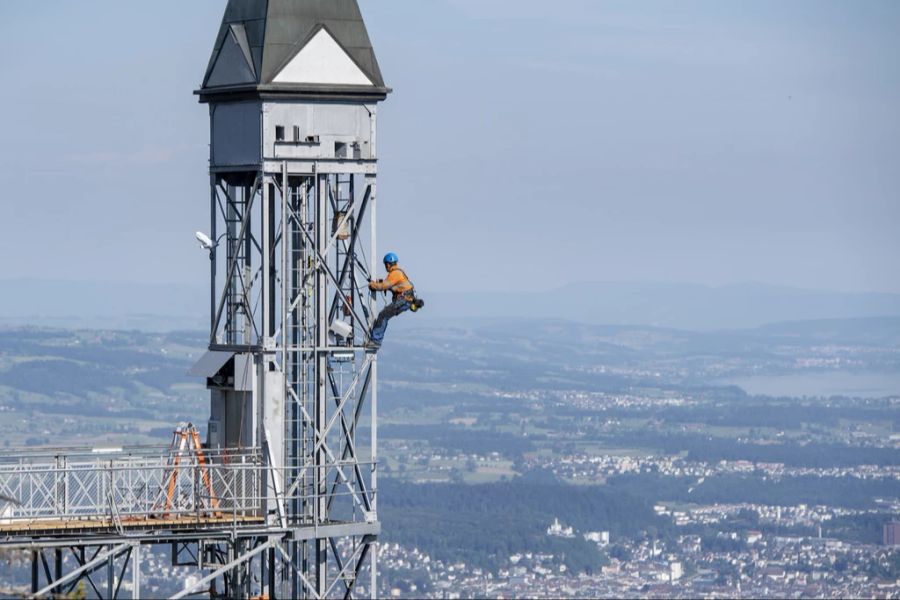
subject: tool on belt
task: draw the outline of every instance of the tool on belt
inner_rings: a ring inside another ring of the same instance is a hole
[[[416,296],[415,287],[404,271],[398,268],[396,270],[400,272],[404,279],[396,284],[392,288],[383,291],[386,293],[390,291],[410,304],[410,311],[417,312],[425,307],[425,300]],[[383,283],[383,280],[379,280],[378,283]]]

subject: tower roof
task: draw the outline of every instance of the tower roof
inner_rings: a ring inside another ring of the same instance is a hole
[[[229,0],[201,88],[197,93],[203,102],[214,97],[239,95],[253,96],[266,95],[345,96],[382,98],[390,91],[385,85],[357,0]]]

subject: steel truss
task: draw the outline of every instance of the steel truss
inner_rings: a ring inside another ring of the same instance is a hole
[[[282,538],[270,537],[267,554],[258,547],[229,561],[230,569],[242,569],[242,558],[252,562],[257,553],[269,557],[266,569],[270,593],[278,591],[291,597],[323,598],[336,592],[350,597],[368,555],[373,559],[371,590],[375,590],[374,546],[379,528],[376,510],[376,440],[375,357],[363,351],[374,316],[375,301],[366,285],[371,277],[370,259],[375,253],[375,178],[372,165],[346,164],[340,161],[317,163],[311,168],[286,160],[280,164],[268,162],[262,172],[214,172],[212,178],[211,225],[214,237],[223,223],[224,252],[211,251],[211,278],[215,292],[211,297],[211,350],[250,354],[258,371],[256,396],[262,403],[258,438],[269,466],[264,513],[269,526],[296,532]],[[357,445],[357,435],[368,416],[369,452]],[[336,525],[344,535],[327,535],[328,525]],[[226,274],[220,288],[215,287],[218,272]],[[316,535],[299,535],[295,533],[311,528]],[[273,398],[267,395],[266,386],[277,388]],[[369,416],[364,413],[367,398],[371,398]]]
[[[375,177],[370,166],[317,163],[310,174],[301,166],[285,161],[276,172],[214,174],[212,180],[211,224],[215,233],[224,224],[223,242],[212,252],[211,277],[214,283],[218,273],[226,273],[223,282],[211,299],[211,350],[253,354],[261,383],[278,386],[284,402],[283,420],[261,418],[260,436],[267,462],[284,467],[269,477],[269,497],[275,497],[265,508],[268,522],[283,527],[318,527],[333,522],[361,524],[365,533],[347,540],[347,551],[330,536],[284,539],[275,547],[288,564],[274,562],[270,568],[282,579],[272,587],[290,590],[291,597],[324,597],[333,593],[339,580],[350,594],[365,560],[376,555],[372,549],[379,526],[376,509],[376,359],[363,351],[374,318],[375,300],[368,287],[375,248]],[[363,427],[370,436],[369,448],[358,447],[357,436]],[[371,586],[376,585],[373,566]]]
[[[160,535],[153,538],[143,534],[124,541],[120,538],[108,538],[34,541],[31,551],[31,598],[64,597],[82,589],[88,597],[109,598],[142,598],[142,549],[170,545],[174,566],[193,567],[210,572],[170,597],[174,599],[207,595],[213,598],[281,597],[276,591],[282,572],[290,572],[302,582],[299,596],[314,598],[338,597],[352,598],[358,572],[375,545],[375,536],[361,533],[361,529],[350,526],[334,526],[323,528],[323,533],[334,536],[357,536],[362,542],[342,553],[344,561],[323,593],[319,595],[314,583],[302,572],[294,570],[292,558],[285,546],[294,542],[296,532],[280,531],[246,531],[235,536],[198,537],[196,532],[180,536]],[[306,542],[316,539],[308,537],[314,532],[304,532],[297,539]]]

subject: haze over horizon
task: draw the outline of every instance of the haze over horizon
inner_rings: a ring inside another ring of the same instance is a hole
[[[848,292],[900,292],[899,236],[900,74],[900,6],[890,1],[851,5],[842,2],[633,4],[576,0],[550,6],[535,0],[469,0],[360,2],[386,79],[395,91],[380,109],[379,239],[382,249],[396,250],[419,288],[435,290],[548,290],[576,281],[694,282],[710,286],[755,281],[767,284]],[[208,265],[192,236],[208,224],[207,115],[192,95],[205,69],[225,1],[130,3],[88,0],[76,4],[59,1],[2,5],[0,48],[9,59],[0,63],[0,75],[17,90],[0,97],[4,142],[0,147],[0,177],[8,213],[0,223],[0,252],[9,258],[0,269],[0,280],[23,278],[205,285]]]
[[[420,290],[420,296],[426,298],[428,309],[391,327],[408,330],[420,327],[451,327],[512,319],[534,322],[560,320],[591,325],[657,327],[696,331],[751,329],[771,324],[804,321],[889,318],[900,321],[900,294],[827,292],[757,284],[738,284],[715,287],[699,284],[582,282],[548,290],[521,292],[478,290],[452,291]],[[167,284],[19,279],[0,281],[6,292],[0,300],[0,328],[11,326],[44,326],[68,329],[108,329],[152,331],[203,330],[209,318],[204,301],[208,293],[201,281],[188,284]],[[854,321],[861,330],[872,324]]]

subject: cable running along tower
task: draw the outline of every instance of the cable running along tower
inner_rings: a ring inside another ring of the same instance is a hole
[[[267,526],[286,531],[284,541],[269,552],[285,554],[286,566],[273,559],[268,569],[281,573],[291,597],[323,597],[337,591],[350,596],[366,558],[374,566],[379,528],[376,507],[376,357],[363,351],[375,311],[375,297],[366,288],[376,262],[376,106],[388,93],[356,0],[229,0],[199,97],[210,108],[211,320],[210,348],[195,372],[207,378],[211,396],[208,448],[216,452],[260,447],[265,465],[263,514]],[[368,408],[368,449],[357,441]],[[376,593],[374,567],[369,587]]]
[[[140,598],[142,548],[170,549],[172,565],[196,569],[174,599],[189,596],[295,598],[354,597],[364,585],[371,596],[377,596],[377,360],[364,350],[377,304],[367,285],[376,267],[376,110],[388,94],[356,0],[229,0],[198,97],[210,111],[210,231],[197,236],[210,254],[210,347],[192,370],[210,389],[210,416],[205,443],[193,424],[179,424],[169,447],[52,449],[0,453],[0,549],[24,549],[30,554],[32,597],[70,593],[82,584],[92,596],[116,598],[125,590]],[[364,566],[372,578],[361,582]]]

